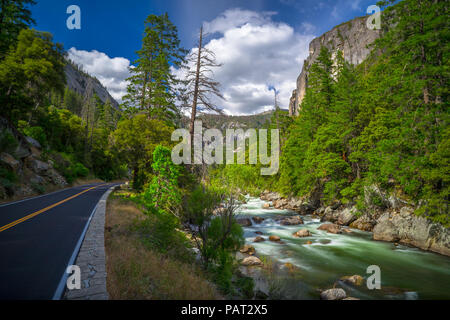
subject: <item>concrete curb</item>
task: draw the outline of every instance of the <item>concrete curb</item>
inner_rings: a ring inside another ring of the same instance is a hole
[[[106,202],[109,194],[119,186],[112,187],[102,196],[97,205],[89,225],[76,259],[74,264],[80,267],[81,271],[81,289],[66,290],[63,297],[64,300],[109,300],[106,284],[106,260],[104,240],[105,213],[106,209]]]

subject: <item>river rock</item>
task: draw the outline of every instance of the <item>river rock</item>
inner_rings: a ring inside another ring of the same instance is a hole
[[[338,225],[330,223],[325,223],[327,224],[322,224],[318,229],[318,230],[322,230],[326,231],[330,233],[337,234],[341,233],[340,227]]]
[[[280,194],[279,194],[275,192],[271,192],[267,190],[266,190],[260,195],[260,199],[262,200],[269,201],[273,201],[277,200],[281,198]]]
[[[305,243],[308,245],[311,245],[313,242],[309,240]]]
[[[417,247],[422,249],[431,251],[450,256],[450,229],[442,226],[441,224],[435,223],[423,217],[415,215],[413,209],[409,207],[402,207],[399,212],[386,212],[377,220],[377,224],[373,230],[373,239],[386,241],[397,242]]]
[[[263,235],[263,232],[259,231],[255,231],[254,233],[259,235]]]
[[[280,241],[280,237],[275,235],[270,235],[269,238],[269,240],[274,242],[278,242]]]
[[[357,219],[357,218],[356,214],[357,210],[355,206],[354,206],[350,208],[346,208],[341,211],[340,212],[338,216],[337,224],[347,226],[351,223]]]
[[[269,209],[270,207],[270,203],[266,202],[268,203],[264,203],[262,206],[263,209]]]
[[[340,288],[332,288],[334,289],[329,289],[324,291],[320,294],[320,298],[323,300],[341,300],[346,298],[346,294],[344,290]]]
[[[283,198],[278,200],[273,201],[273,204],[274,208],[279,209],[284,209],[286,208],[288,204],[288,200]]]
[[[244,245],[239,251],[242,253],[247,253],[245,254],[253,255],[255,252],[255,248],[253,246],[249,245]]]
[[[358,275],[354,275],[352,276],[345,276],[340,279],[342,281],[351,284],[355,286],[360,286],[362,285],[364,280],[362,276]]]
[[[342,210],[334,210],[332,206],[328,206],[330,207],[325,208],[324,213],[321,219],[322,222],[328,221],[331,222],[341,225],[345,225],[346,226],[348,225],[357,219],[356,213],[357,211],[356,207],[346,208]]]
[[[311,234],[309,230],[305,229],[300,229],[302,230],[298,230],[298,231],[293,233],[293,236],[296,237],[307,237],[311,236]]]
[[[262,265],[262,261],[257,257],[253,256],[249,256],[249,257],[244,258],[241,263],[242,265],[247,266],[257,266]]]
[[[349,297],[342,299],[343,300],[360,300],[360,299],[353,297]]]
[[[252,225],[252,223],[250,219],[248,218],[243,218],[235,220],[241,225],[245,227],[248,227]]]
[[[261,217],[257,216],[253,217],[252,216],[252,220],[256,223],[259,224],[263,222],[265,219]]]
[[[260,236],[259,236],[255,237],[255,238],[253,242],[262,242],[266,240],[262,237]]]
[[[300,216],[296,215],[298,216],[294,216],[283,219],[280,223],[282,224],[280,225],[296,225],[303,224],[303,221]]]
[[[368,231],[371,232],[376,224],[377,223],[376,219],[373,215],[368,213],[365,213],[349,225],[351,226],[350,227],[364,231]]]

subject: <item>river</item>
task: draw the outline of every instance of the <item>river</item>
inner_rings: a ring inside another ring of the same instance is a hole
[[[270,272],[261,272],[259,267],[242,267],[245,273],[253,277],[257,286],[263,291],[270,291],[273,298],[286,299],[318,299],[321,291],[335,286],[343,288],[349,296],[361,299],[450,299],[450,257],[445,256],[402,245],[372,240],[372,233],[351,229],[352,233],[332,234],[317,229],[322,223],[312,215],[301,216],[305,224],[292,226],[281,225],[274,218],[280,215],[298,215],[290,210],[262,209],[262,205],[267,202],[256,198],[249,198],[247,203],[241,206],[238,218],[257,216],[265,219],[262,223],[243,228],[246,242],[255,248],[257,254],[266,265],[271,265]],[[366,280],[371,274],[366,272],[369,265],[378,265],[381,271],[381,289],[368,290]],[[342,276],[350,276],[357,274],[365,278],[362,286],[349,285],[339,280]],[[292,234],[300,229],[307,229],[313,234],[309,237],[295,238]],[[261,232],[266,241],[256,243],[252,242],[258,234],[254,232]],[[269,235],[278,235],[283,243],[268,241]],[[309,240],[313,244],[306,244]]]

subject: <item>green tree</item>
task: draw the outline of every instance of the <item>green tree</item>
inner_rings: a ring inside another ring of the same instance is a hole
[[[23,29],[19,34],[17,46],[9,51],[4,60],[0,62],[0,102],[2,105],[1,114],[15,123],[20,119],[24,119],[28,114],[28,120],[30,120],[33,112],[45,104],[50,97],[50,93],[54,90],[62,93],[65,84],[64,63],[61,44],[53,44],[51,34],[28,29]]]
[[[153,157],[153,153],[157,145],[170,146],[171,142],[170,138],[173,129],[164,122],[156,119],[148,119],[146,115],[140,114],[129,119],[125,119],[119,122],[117,129],[113,134],[113,143],[122,158],[129,166],[133,171],[133,187],[137,189],[141,188],[151,170],[151,165]]]
[[[137,53],[139,57],[134,63],[135,67],[129,68],[132,75],[129,79],[130,83],[127,89],[127,95],[123,97],[125,107],[129,112],[134,113],[141,111],[146,113],[149,118],[169,119],[173,119],[177,113],[174,101],[175,97],[174,86],[177,82],[169,70],[171,66],[179,67],[186,51],[179,47],[179,41],[176,28],[169,19],[167,13],[159,16],[153,14],[148,16],[145,22],[145,33],[142,42],[142,47]]]
[[[0,3],[0,61],[4,58],[9,50],[16,45],[17,39],[21,30],[28,28],[31,25],[35,23],[31,16],[31,12],[28,8],[29,5],[33,5],[37,2],[33,0],[2,0]]]

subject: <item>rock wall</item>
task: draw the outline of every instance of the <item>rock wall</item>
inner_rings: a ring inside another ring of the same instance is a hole
[[[58,171],[53,168],[53,161],[41,158],[42,150],[39,142],[30,137],[23,136],[17,129],[10,125],[6,119],[0,117],[0,134],[9,133],[17,142],[17,146],[10,150],[3,150],[0,153],[0,167],[9,171],[17,177],[17,181],[8,181],[4,179],[0,179],[0,200],[8,199],[15,197],[31,196],[44,191],[47,186],[52,185],[60,188],[65,187],[67,183],[63,176]]]
[[[321,46],[327,47],[334,57],[337,50],[341,50],[346,61],[354,65],[360,64],[369,54],[371,50],[369,46],[380,36],[380,30],[371,30],[367,28],[366,23],[367,17],[359,17],[335,27],[321,36],[312,40],[309,46],[309,55],[303,64],[302,70],[297,80],[297,86],[293,93],[290,101],[289,110],[289,115],[298,115],[300,105],[304,97],[308,80],[308,71],[311,66],[316,60],[319,54]]]
[[[66,81],[66,85],[72,90],[84,96],[86,90],[93,90],[104,103],[108,100],[110,101],[112,106],[118,110],[119,106],[118,102],[111,96],[105,87],[101,84],[97,78],[91,76],[84,73],[80,71],[70,63],[67,63],[65,67]]]

